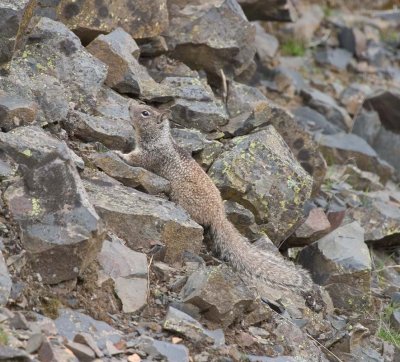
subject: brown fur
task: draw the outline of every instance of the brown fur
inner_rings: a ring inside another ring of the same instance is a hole
[[[185,209],[196,222],[206,227],[210,227],[216,249],[221,257],[229,262],[233,268],[245,276],[245,280],[249,280],[262,296],[262,287],[265,283],[266,287],[282,290],[289,290],[301,295],[311,291],[313,287],[311,279],[306,271],[286,260],[279,254],[261,250],[248,242],[227,219],[219,191],[209,177],[190,155],[177,146],[170,134],[169,123],[166,115],[157,110],[145,105],[132,104],[130,108],[131,118],[136,131],[136,137],[137,145],[135,150],[127,154],[118,153],[126,162],[145,168],[169,180],[171,184],[171,199]],[[141,114],[146,110],[151,116],[145,117]]]

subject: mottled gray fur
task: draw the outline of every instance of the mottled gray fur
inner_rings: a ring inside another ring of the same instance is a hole
[[[192,158],[192,157],[178,146],[171,137],[168,118],[165,114],[149,106],[133,104],[130,107],[131,118],[136,131],[136,149],[128,154],[117,152],[127,163],[145,168],[170,181],[171,185],[171,199],[185,209],[196,222],[206,227],[210,227],[215,247],[221,258],[228,261],[233,268],[247,277],[246,280],[254,280],[253,284],[262,295],[261,286],[265,283],[268,287],[280,290],[289,290],[301,295],[308,294],[313,288],[313,284],[309,275],[306,271],[283,258],[280,254],[261,250],[247,241],[227,219],[220,193],[210,178]]]

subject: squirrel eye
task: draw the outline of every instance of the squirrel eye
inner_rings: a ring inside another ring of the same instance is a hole
[[[150,112],[146,110],[144,111],[142,111],[141,114],[143,117],[149,117],[150,116]]]

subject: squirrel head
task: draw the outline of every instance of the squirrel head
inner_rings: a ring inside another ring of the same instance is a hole
[[[164,137],[168,138],[169,134],[169,124],[168,120],[169,116],[169,111],[161,111],[147,105],[131,102],[129,108],[130,116],[138,138],[144,142],[149,142],[153,141],[160,142]]]

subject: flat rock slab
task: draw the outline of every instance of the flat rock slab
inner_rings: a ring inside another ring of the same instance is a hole
[[[40,274],[45,283],[55,283],[74,278],[82,273],[85,268],[95,257],[101,246],[103,239],[103,230],[101,220],[90,203],[66,144],[54,138],[40,128],[28,126],[19,128],[7,133],[0,133],[0,148],[20,166],[22,178],[7,189],[5,196],[6,203],[11,214],[21,230],[20,237],[35,271]]]
[[[29,124],[35,121],[37,116],[37,104],[32,101],[18,96],[0,92],[0,129],[3,131],[8,131],[16,127]]]
[[[210,176],[221,191],[223,198],[228,199],[233,199],[251,210],[254,214],[259,225],[276,244],[292,233],[303,216],[303,205],[310,197],[313,183],[312,179],[296,160],[282,138],[272,125],[265,129],[247,136],[237,137],[232,141],[232,148],[224,153],[214,162],[209,171]]]
[[[173,203],[135,190],[127,187],[100,182],[85,180],[84,185],[95,208],[110,231],[111,230],[119,237],[126,241],[128,246],[133,249],[142,247],[149,248],[152,243],[156,242],[165,244],[166,248],[165,261],[172,263],[181,261],[184,251],[190,251],[196,254],[200,251],[203,237],[203,228],[193,221],[184,210]]]

